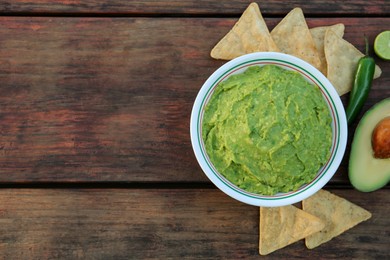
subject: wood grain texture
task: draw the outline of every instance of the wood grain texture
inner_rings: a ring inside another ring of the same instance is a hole
[[[190,114],[195,97],[202,84],[213,71],[224,62],[210,59],[209,52],[214,45],[231,27],[237,19],[205,18],[58,18],[0,17],[0,120],[0,182],[79,181],[95,182],[100,181],[174,181],[207,181],[196,161],[192,151],[189,133]],[[344,22],[346,26],[345,38],[362,50],[364,33],[371,40],[390,23],[390,18],[319,18],[308,19],[309,27]],[[370,97],[364,108],[366,110],[379,100],[390,96],[390,75],[385,72],[374,84]],[[333,182],[346,183],[346,158]],[[389,63],[377,60],[384,72],[389,70]],[[267,19],[268,24],[271,29],[280,19]]]
[[[16,190],[2,189],[0,193],[0,259],[107,259],[180,259],[184,258],[219,259],[258,259],[259,217],[259,209],[235,201],[217,190],[94,190],[56,190],[22,189]],[[368,194],[350,190],[330,190],[333,192],[369,210],[373,215],[371,219],[353,228],[316,249],[307,250],[302,240],[263,258],[290,259],[303,258],[312,259],[316,258],[327,259],[331,258],[384,259],[389,256],[388,246],[390,242],[389,227],[390,201],[389,190],[383,190]]]
[[[200,1],[189,0],[171,1],[153,0],[149,1],[45,0],[0,0],[0,186],[15,189],[0,189],[0,259],[273,259],[336,259],[389,259],[390,232],[389,227],[390,204],[389,187],[372,193],[361,193],[352,189],[330,189],[335,193],[369,210],[374,217],[314,250],[306,249],[302,240],[266,257],[258,256],[259,222],[258,208],[237,202],[213,187],[202,172],[192,152],[189,133],[190,113],[196,94],[207,77],[224,62],[210,59],[209,53],[214,44],[228,31],[251,1],[242,0]],[[311,27],[343,22],[346,26],[345,38],[363,50],[363,35],[368,35],[371,44],[378,33],[389,28],[390,1],[384,0],[362,1],[273,0],[258,2],[270,30],[294,7],[301,6]],[[390,96],[390,63],[376,59],[384,73],[374,84],[363,112],[380,100]],[[348,185],[347,170],[349,147],[356,124],[350,128],[347,151],[341,166],[327,188]],[[27,189],[19,187],[36,187],[44,189]],[[346,104],[348,95],[341,98]]]
[[[131,15],[220,15],[240,15],[252,0],[224,0],[220,1],[198,0],[185,0],[163,1],[159,0],[147,1],[143,1],[107,0],[103,1],[91,0],[84,1],[72,0],[64,0],[58,1],[42,0],[36,1],[30,0],[2,0],[0,3],[0,13],[12,14],[15,13],[44,14],[92,14]],[[272,1],[256,1],[260,6],[262,12],[265,16],[272,15],[284,15],[297,6],[301,7],[307,15],[343,15],[366,16],[382,16],[390,13],[390,2],[385,0],[357,1],[345,1],[341,0],[333,1],[315,0],[311,1],[297,0],[287,2],[283,0],[274,0]]]

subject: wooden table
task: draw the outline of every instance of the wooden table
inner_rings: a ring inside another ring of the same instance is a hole
[[[2,0],[0,7],[0,259],[135,259],[152,258],[253,259],[266,258],[258,255],[259,209],[236,201],[215,188],[205,176],[195,160],[189,137],[189,118],[195,96],[206,78],[225,61],[211,60],[209,53],[214,44],[231,28],[250,1],[236,0],[208,1],[204,0],[156,1],[86,0],[38,1]],[[390,257],[390,187],[368,194],[356,191],[349,184],[347,172],[351,139],[357,124],[350,128],[348,146],[345,157],[337,173],[325,188],[371,211],[372,218],[316,249],[307,250],[302,240],[272,254],[270,258],[368,258],[384,259]],[[311,27],[342,22],[346,25],[345,38],[363,51],[364,35],[368,36],[371,44],[378,33],[389,28],[390,2],[386,0],[350,1],[299,0],[295,1],[270,0],[258,2],[269,28],[273,28],[293,7],[301,6]],[[379,101],[390,96],[390,63],[376,58],[383,71],[382,77],[375,81],[364,111]],[[345,105],[348,94],[341,98]]]

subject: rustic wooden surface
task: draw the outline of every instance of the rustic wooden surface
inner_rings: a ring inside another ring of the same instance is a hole
[[[0,25],[0,80],[1,130],[0,141],[0,167],[5,174],[0,175],[0,181],[6,182],[67,181],[97,182],[102,181],[164,181],[207,182],[196,162],[190,143],[189,132],[190,113],[197,91],[210,74],[224,62],[212,60],[209,56],[210,49],[233,25],[236,19],[210,18],[106,18],[0,17]],[[363,51],[363,34],[367,35],[371,40],[390,23],[390,18],[312,18],[307,20],[311,27],[344,22],[346,27],[345,37]],[[376,80],[365,110],[382,98],[390,95],[389,62],[377,61],[384,71],[382,77]],[[348,159],[347,155],[341,167],[332,182],[347,183],[346,166]],[[275,18],[266,20],[271,28],[281,19]],[[199,40],[200,33],[204,38]]]
[[[197,258],[216,259],[260,258],[258,254],[258,209],[235,201],[216,189],[203,174],[193,155],[189,134],[190,111],[198,90],[210,74],[224,62],[210,59],[209,53],[214,44],[229,30],[250,1],[92,1],[7,0],[0,3],[0,259],[59,259]],[[326,188],[373,212],[373,218],[315,250],[306,250],[302,241],[271,254],[270,258],[360,258],[385,259],[390,257],[389,202],[389,187],[368,194],[355,191],[350,186],[347,175],[349,148],[356,124],[350,128],[347,150],[341,166]],[[303,7],[310,28],[342,22],[346,25],[345,38],[363,51],[364,35],[368,35],[371,45],[377,33],[390,29],[390,1],[365,1],[290,1],[272,0],[259,4],[270,30],[295,6]],[[362,112],[390,95],[390,63],[374,57],[384,73],[375,82]],[[341,98],[345,105],[348,94]]]
[[[143,16],[170,15],[174,16],[181,15],[204,15],[211,16],[232,15],[239,16],[252,0],[221,0],[217,1],[203,0],[196,1],[192,0],[168,1],[159,0],[139,1],[107,0],[103,1],[93,0],[62,0],[58,1],[44,0],[35,1],[31,0],[2,0],[0,3],[0,12],[8,14],[24,14],[22,13],[44,15],[50,14],[59,15],[69,14],[96,15],[138,15]],[[309,1],[305,0],[297,0],[291,1],[277,0],[259,2],[261,10],[264,15],[274,15],[283,16],[293,8],[299,6],[308,14],[331,16],[347,15],[360,16],[374,15],[377,16],[387,16],[390,12],[390,3],[386,0],[378,0],[364,1],[360,0],[348,1],[338,0],[334,1],[314,0]]]
[[[140,259],[148,258],[165,259],[201,258],[206,259],[264,259],[258,255],[259,224],[259,209],[236,201],[214,189],[134,189],[130,190],[106,189],[57,190],[49,189],[24,189],[18,190],[2,189],[0,193],[0,254],[3,259],[75,259],[79,258],[94,259]],[[388,225],[390,210],[389,190],[379,191],[368,196],[355,190],[336,189],[330,191],[368,209],[374,215],[371,219],[351,229],[323,245],[311,250],[306,248],[303,240],[275,252],[270,257],[277,259],[296,259],[305,257],[312,259],[319,257],[323,259],[337,258],[362,259],[386,259],[389,255],[388,247],[390,240]]]

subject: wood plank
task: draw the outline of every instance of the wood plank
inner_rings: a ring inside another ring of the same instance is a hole
[[[104,18],[0,17],[0,120],[0,182],[33,182],[37,181],[62,182],[84,181],[89,182],[112,181],[166,181],[207,182],[193,155],[189,135],[189,123],[192,104],[199,89],[208,76],[224,62],[210,59],[209,52],[214,45],[231,27],[237,19],[209,18]],[[390,18],[314,18],[308,20],[310,26],[325,25],[343,21],[346,25],[345,38],[362,49],[364,34],[368,35],[370,41],[390,23]],[[385,73],[376,81],[364,111],[379,100],[390,95],[390,75]],[[347,157],[333,182],[347,183],[346,168]],[[390,69],[390,63],[377,60],[385,72]],[[281,19],[267,19],[270,29]]]
[[[121,0],[103,1],[91,0],[79,2],[66,0],[56,1],[44,0],[36,1],[14,0],[5,0],[0,3],[0,13],[13,14],[13,13],[48,14],[75,14],[73,13],[86,14],[90,13],[97,14],[126,15],[149,15],[153,14],[184,15],[232,15],[239,16],[251,1],[245,0],[225,0],[217,1],[201,0],[163,1],[159,0],[149,1],[127,1]],[[274,0],[270,1],[257,1],[264,15],[285,15],[292,9],[298,6],[302,8],[307,15],[338,15],[373,16],[388,15],[390,12],[390,3],[386,0],[356,1],[334,1],[314,0],[310,1],[300,0],[292,1],[288,3],[282,0]]]
[[[197,190],[101,190],[1,189],[0,194],[0,259],[73,259],[77,258],[90,259],[142,259],[147,258],[168,259],[194,258],[219,259],[258,259],[259,215],[258,208],[237,202],[215,189]],[[312,250],[306,249],[303,240],[271,254],[268,258],[287,259],[295,258],[322,259],[334,258],[375,259],[386,259],[389,255],[388,246],[390,242],[389,230],[390,198],[389,189],[367,194],[351,190],[330,190],[333,192],[367,209],[373,214],[372,218],[317,248]]]

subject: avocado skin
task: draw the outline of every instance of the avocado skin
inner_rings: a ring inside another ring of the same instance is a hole
[[[379,102],[366,112],[360,121],[356,129],[354,137],[352,142],[348,173],[351,184],[356,189],[363,192],[371,192],[379,189],[388,184],[390,180],[390,158],[384,159],[378,159],[374,157],[374,152],[371,143],[372,132],[374,131],[376,125],[384,118],[390,116],[390,98],[387,98]]]

